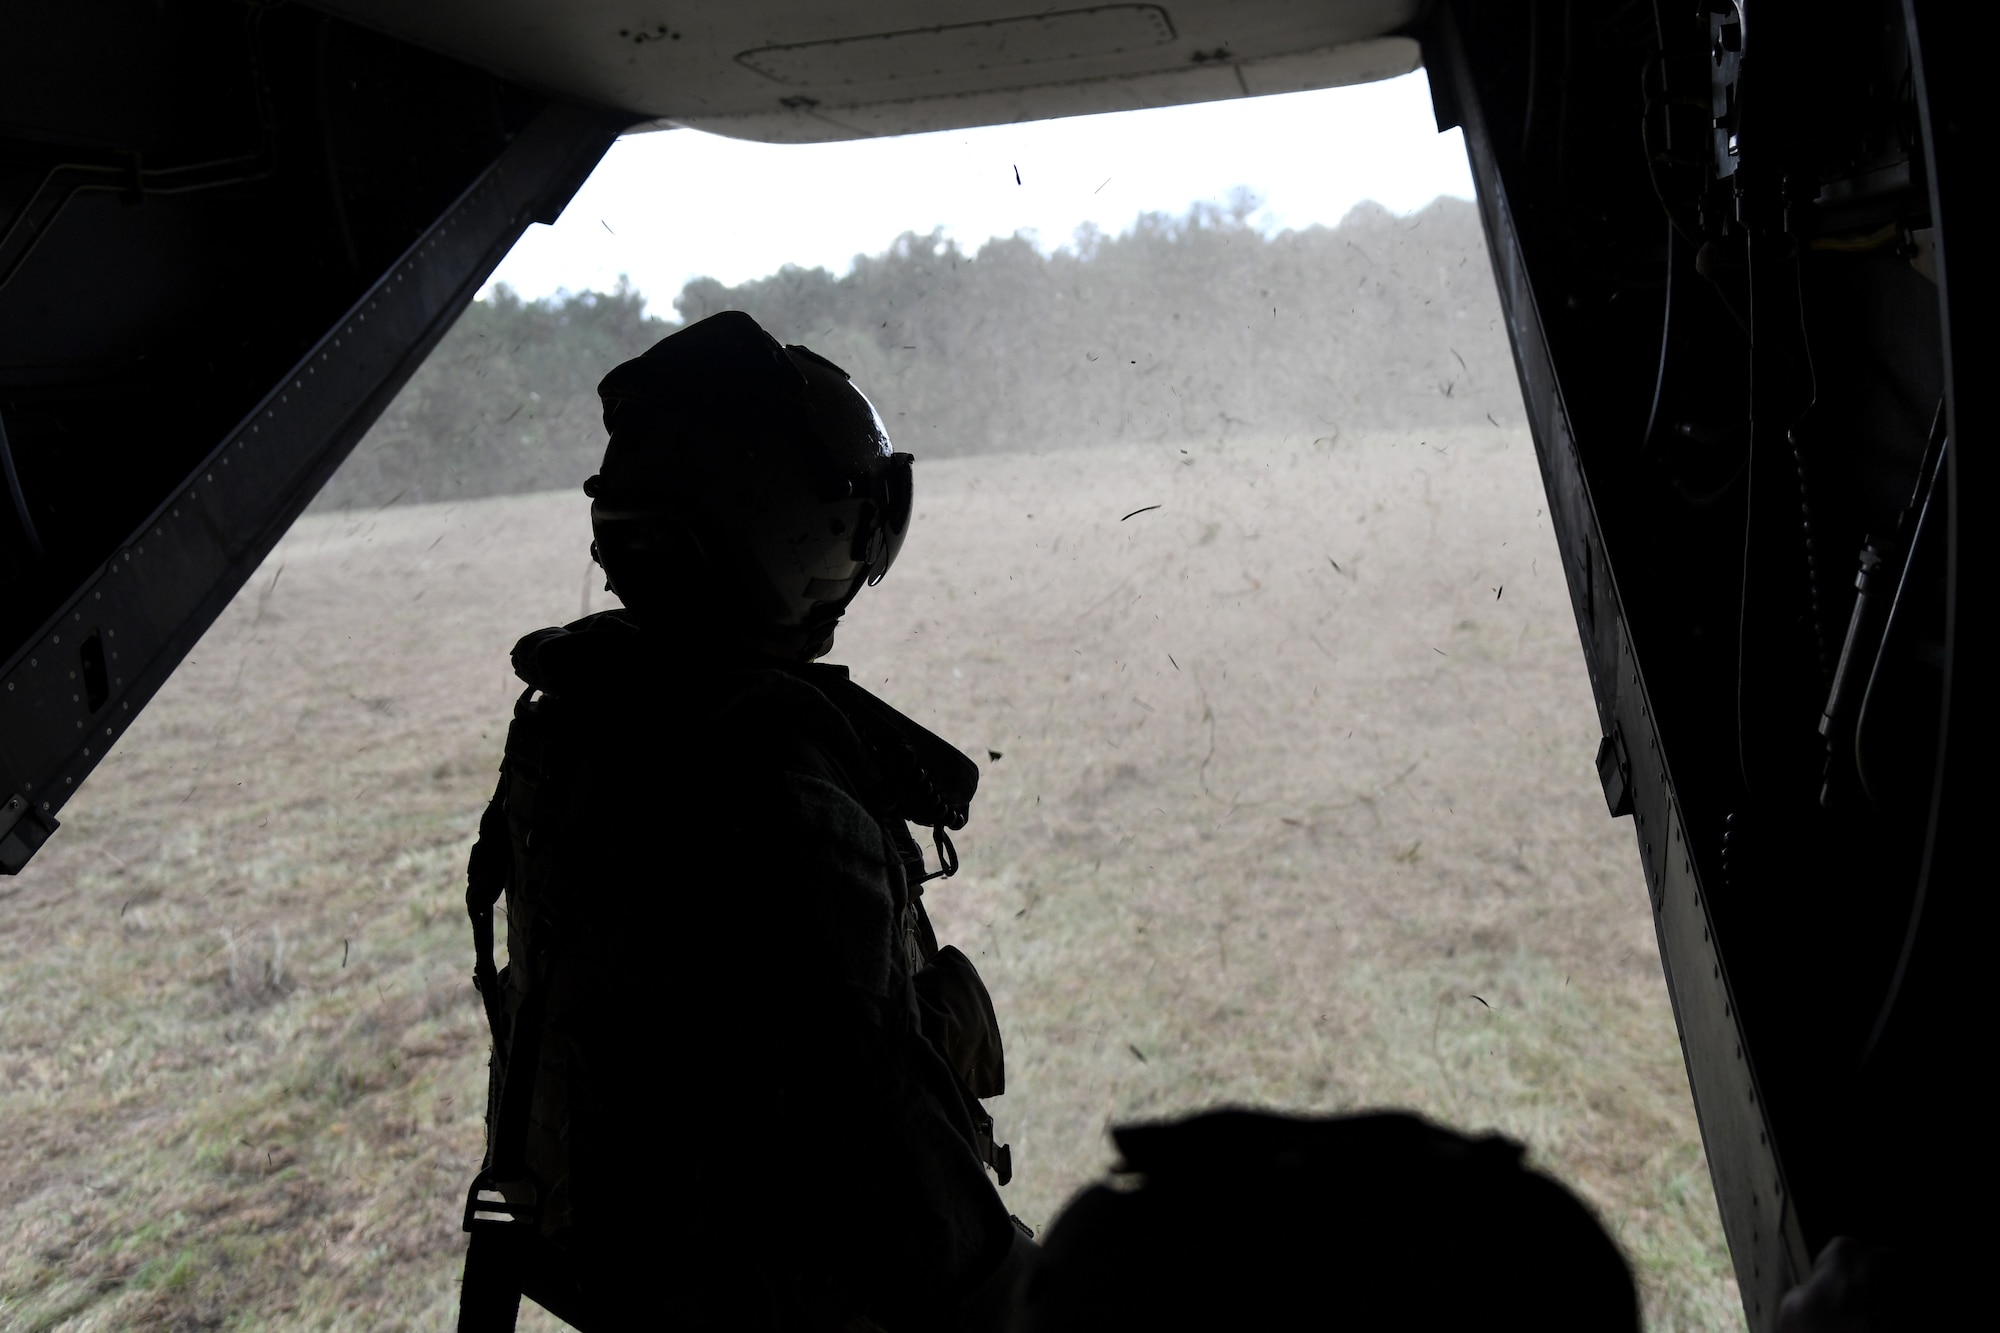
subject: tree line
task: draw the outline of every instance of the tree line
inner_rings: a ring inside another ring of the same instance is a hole
[[[746,310],[785,342],[803,342],[847,369],[877,404],[898,447],[931,459],[998,450],[1053,450],[1119,441],[1206,442],[1235,438],[1328,437],[1355,430],[1519,421],[1520,399],[1475,207],[1446,197],[1407,217],[1364,203],[1337,225],[1266,234],[1251,221],[1259,201],[1241,191],[1227,205],[1197,204],[1182,215],[1146,214],[1122,235],[1081,229],[1071,245],[1046,255],[1024,236],[991,240],[970,254],[939,233],[905,233],[881,253],[857,257],[849,274],[791,266],[737,286],[696,278],[674,298],[675,320],[648,315],[645,297],[629,285],[526,301],[503,286],[469,308],[323,492],[319,506],[347,508],[573,487],[594,470],[604,443],[595,384],[605,371],[684,324],[728,308]]]

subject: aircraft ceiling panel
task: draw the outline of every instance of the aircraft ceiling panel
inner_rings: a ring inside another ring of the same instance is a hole
[[[1393,34],[1417,17],[1418,0],[1178,0],[1165,4],[1114,4],[1026,14],[985,3],[916,4],[901,0],[831,9],[760,0],[676,17],[635,0],[441,0],[421,7],[381,0],[321,0],[321,8],[547,91],[631,111],[639,118],[773,142],[832,141],[1314,89],[1392,77],[1417,67],[1417,43]]]
[[[1411,72],[1422,60],[1418,42],[1408,37],[1385,37],[1260,60],[1184,67],[1147,75],[868,104],[842,109],[810,108],[780,109],[743,115],[679,117],[673,124],[736,138],[782,143],[826,142],[1179,105],[1285,92],[1298,92],[1378,80]]]

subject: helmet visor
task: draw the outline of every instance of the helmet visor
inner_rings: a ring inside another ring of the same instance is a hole
[[[888,466],[877,476],[878,536],[871,536],[868,581],[870,585],[878,583],[893,564],[906,538],[913,509],[913,456],[906,453],[895,453],[890,456]]]

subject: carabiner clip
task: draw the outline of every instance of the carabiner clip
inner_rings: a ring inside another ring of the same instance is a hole
[[[915,881],[918,886],[938,878],[948,878],[954,876],[959,868],[959,859],[954,846],[942,824],[932,828],[934,847],[937,853],[940,866],[938,870],[927,873]]]

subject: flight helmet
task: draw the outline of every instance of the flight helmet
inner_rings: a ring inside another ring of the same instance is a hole
[[[622,601],[649,618],[676,617],[704,631],[734,635],[783,655],[809,660],[830,647],[834,626],[862,587],[879,581],[894,562],[907,532],[913,500],[912,456],[893,451],[880,415],[840,367],[802,346],[782,346],[747,314],[728,310],[692,324],[612,370],[598,386],[610,438],[601,470],[584,484],[592,502],[593,552]]]

